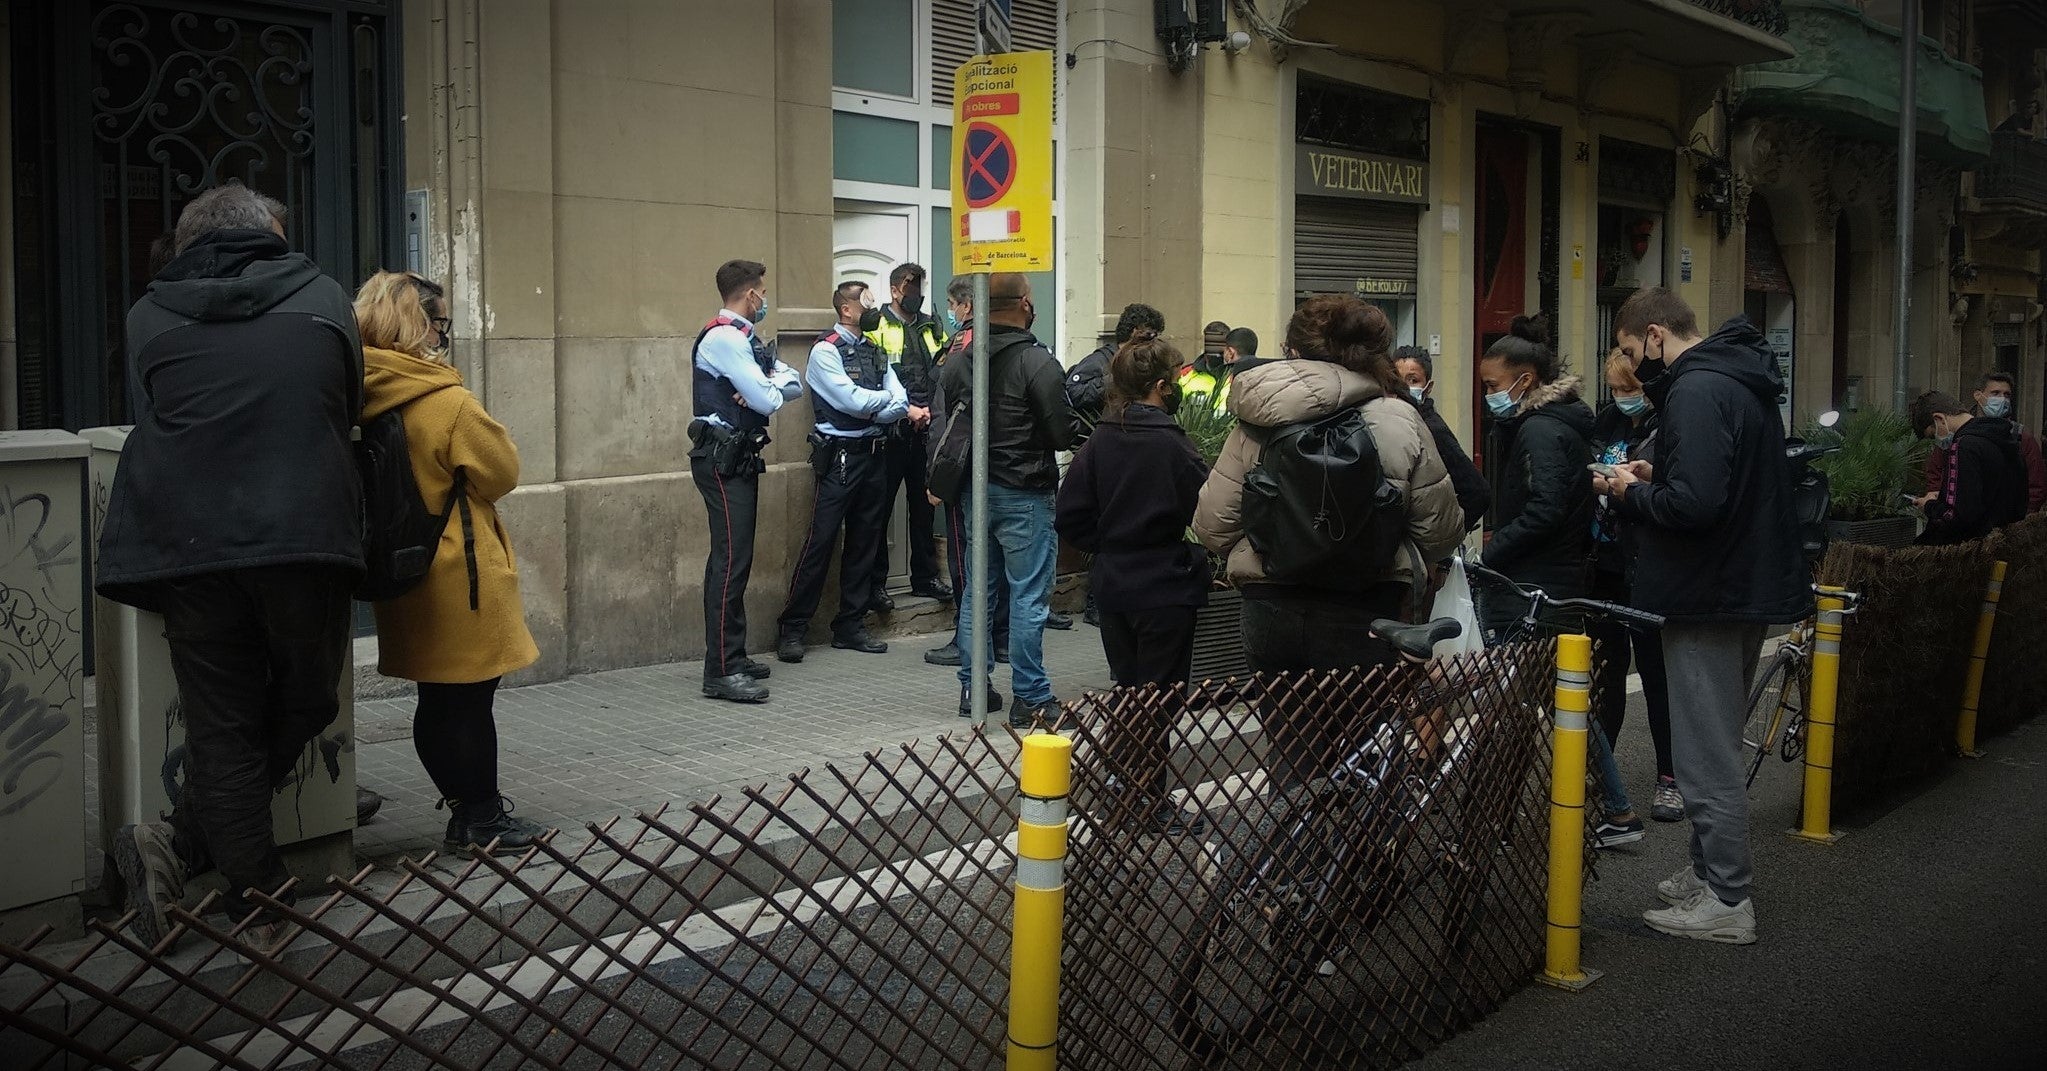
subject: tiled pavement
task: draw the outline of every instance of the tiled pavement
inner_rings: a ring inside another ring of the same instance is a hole
[[[501,791],[517,804],[517,812],[548,825],[571,826],[665,803],[690,803],[739,786],[779,780],[794,771],[962,728],[954,669],[925,665],[921,655],[945,636],[893,637],[886,655],[863,655],[817,646],[799,666],[774,662],[769,703],[746,707],[701,697],[702,663],[679,663],[591,674],[499,693],[496,709],[501,761]],[[378,860],[437,849],[448,813],[434,809],[435,792],[419,765],[410,740],[413,702],[400,699],[363,701],[356,708],[358,782],[388,797],[379,816],[355,834],[358,856]],[[1110,684],[1097,630],[1077,622],[1074,630],[1046,632],[1046,662],[1061,697]],[[992,680],[1008,697],[1009,667],[997,665]]]

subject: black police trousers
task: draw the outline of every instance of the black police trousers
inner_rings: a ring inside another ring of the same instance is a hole
[[[735,476],[722,476],[708,455],[691,454],[692,478],[705,502],[708,514],[710,551],[706,563],[703,593],[706,635],[705,675],[708,680],[737,674],[746,658],[747,628],[745,598],[753,563],[759,475],[750,468]]]
[[[778,621],[780,638],[803,638],[820,602],[827,577],[832,549],[843,527],[844,541],[840,564],[839,607],[831,622],[834,638],[847,638],[859,632],[876,586],[873,582],[876,558],[885,539],[887,516],[886,482],[887,468],[886,447],[881,439],[827,439],[826,443],[813,446],[812,465],[815,476],[813,508],[807,536],[792,573],[786,606]]]
[[[247,891],[273,893],[289,878],[272,835],[272,796],[292,779],[307,748],[339,714],[339,676],[348,662],[352,574],[338,566],[293,564],[222,571],[163,582],[162,610],[172,666],[185,719],[185,780],[172,808],[173,844],[189,874],[219,869],[229,888],[222,906],[237,918],[248,913]],[[329,776],[320,763],[307,776]]]
[[[886,486],[883,495],[884,510],[881,531],[886,534],[899,493],[903,495],[907,513],[907,549],[909,573],[913,587],[929,586],[939,578],[939,566],[934,541],[935,511],[927,496],[928,431],[914,430],[888,436]],[[891,573],[889,548],[884,537],[871,570],[873,592],[884,592]]]

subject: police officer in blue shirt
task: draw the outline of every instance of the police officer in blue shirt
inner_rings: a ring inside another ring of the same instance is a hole
[[[777,359],[755,329],[768,310],[764,264],[737,259],[720,266],[715,279],[724,307],[700,332],[693,347],[693,419],[689,427],[692,477],[706,504],[709,520],[710,551],[703,580],[707,647],[703,695],[738,702],[760,702],[768,699],[769,690],[758,682],[769,677],[769,667],[745,655],[747,628],[744,600],[753,561],[759,478],[770,416],[786,402],[802,395],[802,385],[795,371]]]
[[[888,645],[871,637],[863,624],[872,592],[872,575],[886,530],[888,507],[886,426],[905,418],[910,405],[906,390],[882,353],[862,332],[878,314],[864,283],[842,282],[832,296],[838,325],[818,338],[810,353],[805,377],[812,397],[816,428],[810,437],[816,485],[810,527],[791,580],[787,604],[779,619],[778,659],[789,664],[804,660],[806,631],[821,599],[833,545],[844,527],[838,610],[832,621],[833,648],[883,654]]]

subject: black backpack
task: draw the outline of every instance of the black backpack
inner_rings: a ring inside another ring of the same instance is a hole
[[[441,513],[429,512],[414,477],[401,406],[363,423],[353,450],[362,486],[365,574],[355,590],[356,599],[375,603],[396,598],[415,588],[426,577],[451,514],[460,509],[472,610],[478,609],[478,581],[474,534],[463,470],[457,470]]]
[[[1265,432],[1260,460],[1245,477],[1241,511],[1243,531],[1260,557],[1267,581],[1355,592],[1385,579],[1407,533],[1406,497],[1385,477],[1373,437],[1359,406],[1318,420],[1291,424]]]

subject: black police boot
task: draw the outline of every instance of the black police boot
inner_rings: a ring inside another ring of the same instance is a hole
[[[1017,697],[1012,703],[1009,713],[1009,725],[1015,729],[1028,729],[1041,722],[1048,728],[1056,722],[1061,712],[1058,699],[1054,697],[1040,704],[1028,704],[1021,697]]]
[[[1087,625],[1098,628],[1100,627],[1100,614],[1093,593],[1090,592],[1085,605],[1082,620]]]
[[[886,643],[875,639],[863,629],[856,632],[833,638],[832,647],[836,649],[856,651],[860,653],[877,654],[886,653],[889,647]]]
[[[939,666],[958,667],[963,663],[963,655],[956,642],[949,642],[944,646],[926,651],[923,657],[926,663]]]
[[[736,673],[722,677],[706,677],[702,686],[702,695],[716,699],[746,703],[757,703],[766,701],[769,697],[769,689],[743,673]]]
[[[953,591],[941,581],[932,580],[923,583],[913,585],[911,591],[913,595],[932,599],[942,603],[950,603],[953,599]]]
[[[877,590],[870,602],[868,607],[870,612],[879,613],[892,613],[896,608],[896,604],[892,597],[885,591]]]
[[[513,815],[511,802],[502,796],[492,800],[469,803],[458,801],[441,801],[436,808],[449,803],[452,811],[443,842],[444,851],[459,852],[471,847],[485,847],[494,855],[514,854],[523,851],[550,831],[536,823]]]
[[[1049,612],[1044,627],[1056,630],[1071,630],[1074,626],[1073,620],[1069,615],[1058,612]]]
[[[740,673],[756,681],[765,680],[771,677],[771,667],[766,664],[747,656],[739,662],[737,668]]]
[[[791,664],[802,663],[807,651],[802,637],[785,635],[778,640],[776,656],[779,661]]]

